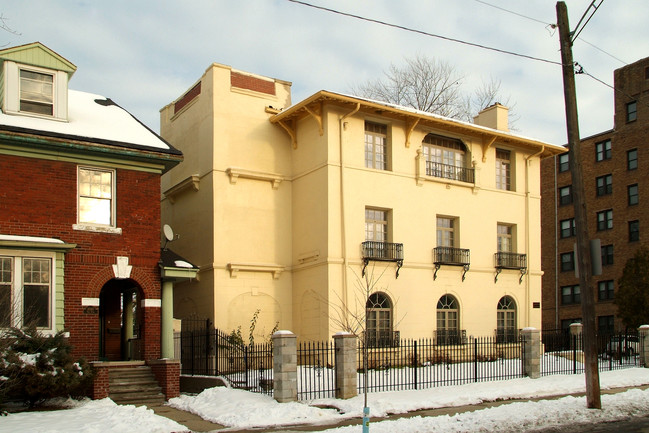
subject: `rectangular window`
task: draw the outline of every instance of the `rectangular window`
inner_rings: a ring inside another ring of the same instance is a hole
[[[639,203],[639,199],[638,184],[632,184],[634,185],[630,185],[627,187],[628,197],[628,205],[631,206],[636,205]]]
[[[558,171],[561,172],[565,172],[569,170],[569,153],[564,153],[558,156]]]
[[[580,302],[580,285],[572,285],[570,286],[561,286],[562,298],[562,305],[579,304]]]
[[[597,230],[600,231],[608,230],[613,228],[613,213],[612,209],[602,211],[597,213]]]
[[[639,220],[635,220],[633,221],[629,221],[628,224],[628,236],[629,242],[632,242],[639,241]]]
[[[596,161],[601,161],[611,159],[612,155],[612,147],[611,140],[609,139],[595,144],[596,148]]]
[[[597,322],[598,330],[597,328],[598,335],[609,335],[615,333],[614,320],[614,315],[610,315],[606,316],[597,316]]]
[[[601,256],[602,264],[603,266],[612,265],[614,264],[614,250],[613,245],[603,245],[605,246],[601,246]]]
[[[78,223],[85,224],[111,226],[115,226],[114,213],[114,177],[115,173],[113,170],[109,170],[86,168],[79,168],[78,177]]]
[[[54,112],[54,75],[48,74],[25,69],[20,69],[20,111],[42,115],[53,116]]]
[[[627,152],[627,169],[629,170],[633,170],[637,169],[638,165],[638,158],[637,149],[633,149],[628,151]]]
[[[387,170],[387,127],[386,125],[365,121],[365,167],[382,170]]]
[[[387,211],[375,209],[366,208],[365,213],[365,236],[367,241],[387,242],[388,221],[387,220]]]
[[[596,195],[599,196],[607,195],[612,193],[612,174],[601,176],[596,178]]]
[[[566,238],[571,237],[576,235],[576,229],[575,222],[574,218],[564,220],[560,221],[560,237],[562,238]]]
[[[567,205],[572,204],[573,200],[571,188],[571,184],[567,186],[561,187],[558,190],[559,200],[559,204],[562,205]]]
[[[614,280],[608,280],[606,281],[602,281],[598,282],[598,298],[600,301],[605,300],[609,300],[614,299]]]
[[[511,190],[511,152],[506,150],[496,149],[496,188],[503,190]]]
[[[53,278],[52,257],[0,256],[0,327],[16,326],[14,327],[35,326],[42,329],[51,328],[52,318],[52,284]]]
[[[436,233],[437,237],[437,247],[455,247],[455,219],[448,217],[441,217],[437,216],[437,229]]]
[[[637,120],[637,101],[633,101],[626,104],[626,120],[627,122],[631,122]]]
[[[513,237],[512,235],[513,229],[512,225],[498,224],[497,227],[497,252],[513,252]]]
[[[570,253],[561,253],[560,257],[561,261],[561,270],[562,272],[569,271],[573,271],[575,268],[574,257],[574,253],[572,252],[568,252]]]

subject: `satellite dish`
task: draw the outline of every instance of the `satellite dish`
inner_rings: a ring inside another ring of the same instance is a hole
[[[174,239],[174,233],[172,228],[167,224],[166,223],[163,227],[163,232],[166,239],[163,249],[166,250],[167,244],[168,242],[172,242]]]
[[[166,239],[169,242],[173,241],[174,237],[174,233],[172,228],[167,224],[166,223],[163,227],[163,232]]]

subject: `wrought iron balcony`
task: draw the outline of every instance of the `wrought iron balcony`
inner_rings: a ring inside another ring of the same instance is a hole
[[[465,249],[450,247],[437,247],[433,249],[433,261],[435,265],[435,271],[434,278],[436,280],[437,272],[442,265],[461,266],[464,270],[462,277],[462,281],[464,281],[466,273],[469,269],[470,265],[470,249]]]
[[[520,270],[521,274],[519,281],[519,285],[522,281],[522,277],[526,274],[527,270],[527,259],[526,254],[521,254],[506,252],[497,252],[494,256],[495,265],[496,271],[495,282],[497,282],[498,276],[503,269],[507,269]]]
[[[367,334],[367,346],[370,348],[388,348],[399,347],[400,343],[400,331],[391,331],[384,330],[380,331],[369,331]]]
[[[475,183],[475,170],[472,168],[468,168],[452,165],[429,161],[426,161],[426,175],[434,177],[455,180],[470,183]]]
[[[466,330],[448,329],[439,329],[435,331],[435,345],[457,345],[466,344],[467,340],[466,334]]]
[[[362,255],[364,264],[362,274],[364,277],[365,269],[370,261],[380,261],[397,262],[397,267],[396,276],[398,279],[399,270],[402,266],[404,256],[402,243],[393,243],[373,241],[366,241],[362,243]]]

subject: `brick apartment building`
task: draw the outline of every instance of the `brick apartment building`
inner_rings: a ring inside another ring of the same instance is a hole
[[[647,204],[649,200],[649,102],[649,57],[614,71],[615,103],[614,128],[581,140],[581,151],[590,239],[600,239],[603,269],[601,275],[593,277],[598,332],[611,332],[625,329],[617,314],[615,296],[625,263],[640,246],[649,246]],[[575,272],[574,244],[576,239],[568,152],[542,161],[541,173],[542,183],[542,254],[543,270],[542,321],[544,329],[565,329],[572,323],[581,320],[580,287]]]

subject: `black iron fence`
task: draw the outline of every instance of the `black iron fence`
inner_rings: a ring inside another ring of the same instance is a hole
[[[362,256],[367,259],[383,261],[392,261],[403,260],[404,256],[403,245],[402,243],[395,243],[372,241],[364,241],[362,244]]]
[[[273,365],[272,350],[272,344],[268,343],[254,344],[245,344],[234,334],[229,335],[217,329],[213,328],[209,320],[199,319],[182,320],[182,331],[175,336],[176,340],[175,347],[180,349],[181,375],[192,375],[222,376],[231,386],[263,393],[272,394],[273,389],[272,374]]]
[[[541,375],[562,374],[576,374],[584,372],[584,364],[583,341],[582,335],[571,335],[568,330],[543,331],[542,340],[544,351],[541,361]],[[599,371],[613,370],[634,367],[639,365],[638,356],[642,342],[637,333],[601,334],[596,336],[598,364]]]
[[[365,351],[362,342],[359,342],[358,353],[358,389],[361,393],[366,384],[369,392],[396,390],[420,389],[438,386],[453,385],[484,381],[515,378],[523,376],[523,364],[522,339],[512,343],[497,343],[493,336],[483,338],[471,338],[464,344],[438,344],[436,340],[427,339],[419,340],[401,339],[399,347],[369,348]],[[367,374],[364,373],[363,358],[367,356]]]
[[[319,398],[334,398],[336,389],[335,368],[335,348],[333,342],[304,342],[298,344],[297,351],[298,374],[297,393],[298,399],[305,400]]]

